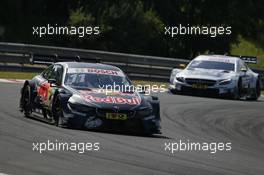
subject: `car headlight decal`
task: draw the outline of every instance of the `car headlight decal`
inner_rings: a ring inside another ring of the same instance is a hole
[[[144,109],[138,110],[136,114],[139,116],[147,116],[151,115],[153,111],[152,108],[148,108]]]
[[[219,85],[226,85],[231,83],[232,81],[232,79],[225,79],[220,81],[219,80]]]
[[[91,107],[81,104],[68,102],[68,106],[69,106],[71,110],[79,112],[88,113],[95,113],[95,108]]]

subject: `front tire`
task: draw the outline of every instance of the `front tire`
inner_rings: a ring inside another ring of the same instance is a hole
[[[248,99],[249,100],[258,101],[256,100],[260,97],[261,93],[261,89],[260,82],[259,78],[256,82],[256,85],[251,95]]]
[[[180,94],[178,90],[174,89],[169,89],[169,92],[172,94],[177,95],[175,94]]]
[[[237,87],[235,89],[234,93],[233,93],[231,98],[234,100],[240,100],[240,99],[242,95],[242,82],[240,78],[237,85]]]
[[[61,103],[61,99],[59,95],[57,95],[54,100],[52,108],[52,114],[54,121],[55,126],[57,126],[61,127],[62,125],[63,110],[62,107]]]
[[[32,113],[32,96],[31,87],[28,85],[26,85],[23,90],[22,97],[22,108],[24,112],[24,116],[26,117],[30,117]]]

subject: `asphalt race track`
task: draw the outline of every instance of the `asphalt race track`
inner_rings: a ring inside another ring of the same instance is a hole
[[[148,174],[205,175],[229,174],[240,175],[264,175],[264,99],[262,96],[258,102],[238,101],[188,96],[172,95],[165,93],[159,95],[161,103],[161,112],[163,132],[161,136],[146,137],[114,133],[92,132],[59,128],[43,122],[32,119],[26,118],[18,111],[18,106],[19,92],[21,84],[0,83],[0,157],[0,173],[9,174],[24,174],[28,175],[33,174],[61,174],[65,175],[92,174],[118,174],[122,175],[127,174]],[[53,151],[40,153],[32,150],[32,142],[45,142],[56,139],[65,142],[100,142],[100,150],[96,151],[86,152],[82,154],[70,151]],[[180,141],[180,139],[185,141],[188,140],[196,142],[232,142],[232,150],[217,152],[213,154],[207,151],[178,151],[173,154],[165,150],[164,143]]]

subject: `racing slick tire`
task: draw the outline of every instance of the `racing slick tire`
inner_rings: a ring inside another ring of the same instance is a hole
[[[160,115],[160,103],[157,97],[152,96],[150,100],[150,102],[152,106],[153,110],[152,112],[155,117],[156,122],[155,124],[155,128],[152,124],[150,128],[150,125],[145,125],[143,132],[141,134],[146,136],[150,136],[154,134],[154,133],[159,134],[161,134],[161,128],[160,124],[161,120]]]
[[[258,101],[256,100],[260,97],[261,93],[261,83],[259,79],[256,81],[256,85],[252,93],[248,99],[247,97],[247,100]]]
[[[24,116],[26,117],[30,117],[32,113],[32,93],[30,85],[26,85],[23,89],[22,94],[22,101],[21,99],[22,107],[22,111],[24,112]]]
[[[52,115],[54,122],[55,126],[62,127],[62,123],[63,111],[61,103],[61,99],[59,95],[57,95],[54,99],[52,107]]]
[[[179,94],[181,93],[177,90],[175,89],[169,89],[169,92],[172,94],[176,94],[174,95]]]
[[[237,88],[235,88],[234,92],[231,96],[231,99],[235,100],[239,100],[241,98],[242,94],[242,82],[240,78],[237,85]]]

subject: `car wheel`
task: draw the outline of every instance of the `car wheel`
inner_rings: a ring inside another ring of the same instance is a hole
[[[52,108],[52,115],[54,120],[54,124],[57,126],[61,126],[62,123],[63,111],[61,104],[61,99],[59,95],[57,95],[54,100]]]
[[[23,93],[23,106],[24,116],[26,117],[30,117],[32,113],[32,105],[31,101],[32,101],[31,99],[32,95],[30,86],[28,85],[27,84],[24,88]]]
[[[180,94],[178,93],[180,92],[175,89],[169,89],[170,93],[173,94]]]
[[[257,80],[256,89],[256,96],[257,98],[260,97],[261,93],[261,83],[259,79]]]
[[[250,97],[246,99],[255,101],[260,97],[261,93],[260,80],[257,80],[256,85]]]
[[[238,82],[237,88],[235,90],[232,96],[232,99],[237,100],[239,100],[241,98],[242,94],[242,83],[241,78]]]

